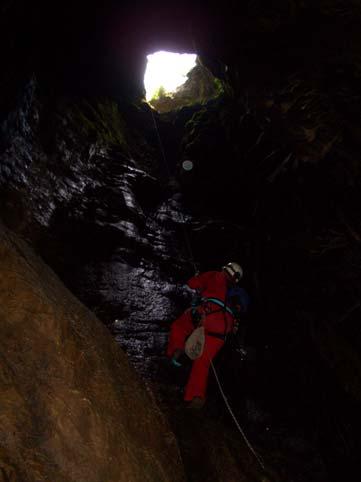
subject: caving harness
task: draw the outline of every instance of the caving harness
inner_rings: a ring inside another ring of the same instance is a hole
[[[207,316],[216,313],[223,312],[224,316],[224,333],[215,332],[209,331],[206,332],[207,335],[226,341],[228,332],[228,323],[226,313],[230,314],[234,319],[237,319],[235,310],[233,310],[224,302],[220,299],[213,297],[203,298],[202,303],[205,307],[205,316]],[[219,308],[217,309],[208,309],[212,304]]]
[[[241,315],[247,312],[249,305],[249,298],[245,290],[239,287],[228,288],[225,301],[215,297],[207,297],[198,299],[197,302],[193,302],[191,311],[194,325],[197,327],[202,324],[203,317],[220,312],[224,312],[224,323],[225,321],[224,333],[207,331],[206,334],[226,341],[229,332],[226,314],[227,313],[235,319],[235,325],[237,325],[240,319]],[[210,309],[210,305],[215,305],[217,309]],[[237,301],[232,303],[232,298],[234,301],[235,297]],[[204,312],[200,313],[199,307]]]
[[[195,328],[191,334],[187,339],[185,345],[185,354],[192,360],[199,358],[203,353],[205,346],[205,337],[209,336],[217,338],[225,342],[230,331],[228,328],[227,312],[230,315],[238,322],[240,314],[240,310],[231,307],[227,305],[228,291],[234,290],[231,288],[227,291],[226,302],[225,302],[218,298],[214,297],[197,298],[192,304],[191,312],[193,321]],[[224,331],[223,333],[206,330],[202,324],[204,317],[220,312],[223,312],[224,316]],[[211,305],[215,305],[217,309],[210,308]],[[242,311],[246,310],[244,307]]]
[[[225,341],[227,337],[228,327],[226,316],[224,316],[225,326],[224,333],[212,332],[205,329],[202,323],[203,322],[203,318],[217,312],[227,312],[234,318],[234,313],[221,299],[211,297],[207,298],[201,298],[199,305],[193,305],[191,309],[193,323],[196,327],[187,339],[185,345],[185,354],[192,360],[199,358],[203,353],[205,345],[205,336],[211,336]],[[208,308],[210,303],[212,303],[221,308],[220,309],[210,310]]]
[[[217,298],[212,297],[206,298],[205,298],[201,301],[205,302],[203,303],[210,302],[222,308],[219,310],[214,310],[209,313],[213,313],[222,311],[226,311],[227,312],[234,317],[236,317],[236,313],[235,310],[233,310],[225,303],[221,300]]]

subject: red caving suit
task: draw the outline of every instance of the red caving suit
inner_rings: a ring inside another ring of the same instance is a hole
[[[193,361],[191,372],[185,389],[184,400],[189,401],[196,397],[205,398],[210,363],[224,344],[224,340],[213,336],[207,335],[207,332],[217,333],[223,335],[233,330],[235,320],[233,316],[215,304],[210,302],[205,302],[198,309],[203,315],[202,325],[205,327],[205,345],[203,353],[200,357]],[[209,271],[193,277],[187,283],[190,288],[199,290],[202,298],[214,297],[225,302],[228,285],[226,273],[218,271]],[[167,351],[167,355],[171,357],[176,349],[184,349],[186,339],[192,332],[195,328],[192,321],[191,309],[188,309],[176,320],[172,323]]]

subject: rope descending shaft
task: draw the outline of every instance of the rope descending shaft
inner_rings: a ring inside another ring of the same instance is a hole
[[[247,438],[238,421],[232,409],[224,392],[218,376],[213,363],[209,357],[210,364],[212,368],[217,383],[221,394],[226,406],[238,429],[246,443],[249,449],[255,457],[261,467],[265,472],[265,466],[261,458],[254,449],[251,444]],[[157,123],[151,108],[151,113],[159,144],[162,156],[169,179],[171,179],[171,173],[168,161],[167,160],[164,149]],[[186,245],[189,252],[190,258],[195,272],[199,271],[198,270],[194,258],[189,237],[186,231],[184,224],[182,224],[184,232],[184,236]]]
[[[211,359],[210,362],[216,381],[223,399],[228,410],[230,414],[234,421],[237,428],[241,434],[245,442],[249,449],[252,453],[261,467],[264,472],[265,470],[265,466],[263,461],[252,446],[244,432],[241,427],[233,411],[225,394],[214,366],[214,365]]]
[[[172,178],[170,167],[166,156],[163,144],[161,138],[159,130],[152,108],[150,108],[151,115],[153,120],[155,130],[157,134],[157,137],[162,157],[164,164],[169,180],[173,179]],[[189,256],[189,260],[192,264],[194,271],[195,272],[199,271],[195,262],[190,240],[188,235],[184,224],[182,224],[183,231],[186,247],[188,251]]]

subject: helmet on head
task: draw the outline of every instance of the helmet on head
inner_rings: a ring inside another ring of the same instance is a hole
[[[243,276],[243,271],[241,267],[238,263],[232,262],[231,262],[221,268],[233,278],[236,282],[240,281]]]

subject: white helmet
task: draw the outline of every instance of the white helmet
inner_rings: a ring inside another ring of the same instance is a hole
[[[232,262],[231,262],[221,268],[228,273],[236,282],[240,281],[243,276],[243,271],[241,267],[238,263]]]

